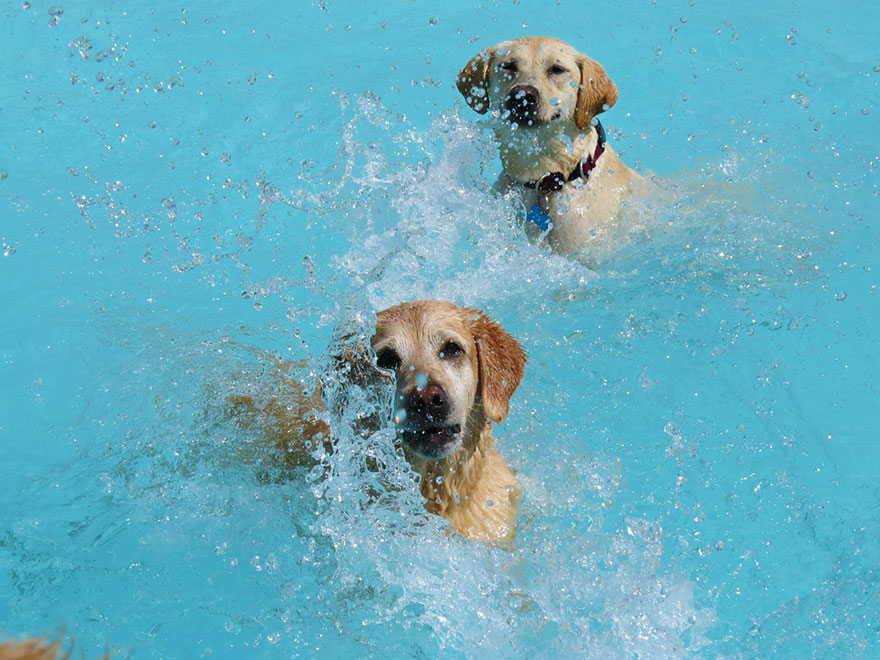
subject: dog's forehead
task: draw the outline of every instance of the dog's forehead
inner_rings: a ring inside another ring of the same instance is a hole
[[[463,310],[455,305],[441,301],[418,301],[411,303],[404,303],[377,313],[376,330],[371,341],[374,347],[392,343],[404,343],[413,348],[430,345],[453,336],[462,341],[473,341]]]
[[[498,46],[498,54],[509,53],[514,57],[524,57],[536,61],[543,61],[563,58],[576,60],[580,54],[575,48],[565,42],[553,38],[543,37],[525,37],[503,43]]]

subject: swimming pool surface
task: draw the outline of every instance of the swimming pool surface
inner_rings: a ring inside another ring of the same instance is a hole
[[[64,627],[89,658],[109,649],[136,658],[880,658],[880,434],[878,430],[878,167],[880,163],[880,15],[874,2],[611,2],[358,3],[327,0],[315,3],[16,2],[0,5],[0,355],[0,635],[46,634]],[[267,350],[321,370],[334,327],[346,320],[370,329],[376,310],[417,297],[442,298],[483,309],[523,343],[529,357],[525,378],[495,436],[526,490],[518,533],[511,547],[493,548],[446,534],[444,520],[424,514],[417,489],[386,428],[363,451],[339,452],[315,470],[283,471],[262,454],[255,437],[226,418],[223,397],[259,377]],[[488,121],[469,110],[453,86],[456,73],[481,47],[526,34],[559,36],[601,62],[620,88],[620,101],[602,118],[613,147],[629,165],[654,174],[664,196],[635,209],[617,236],[618,247],[591,270],[527,242],[506,201],[490,194],[500,164]],[[362,469],[365,452],[388,461],[382,474]]]

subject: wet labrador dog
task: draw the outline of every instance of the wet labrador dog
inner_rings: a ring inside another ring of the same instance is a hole
[[[503,170],[495,188],[503,194],[514,192],[520,196],[527,213],[526,231],[532,239],[542,236],[556,253],[575,257],[591,248],[590,243],[618,218],[625,200],[633,185],[641,176],[626,166],[607,143],[598,115],[614,105],[618,97],[618,90],[601,65],[561,40],[543,37],[524,37],[491,47],[472,58],[458,76],[457,85],[469,106],[481,114],[491,113],[497,120],[495,128]]]
[[[45,638],[32,638],[24,640],[0,642],[0,660],[70,660],[73,651],[62,651],[60,639],[52,642]],[[100,660],[109,660],[110,656],[108,652]]]
[[[394,387],[393,404],[389,412],[408,461],[421,478],[419,482],[426,509],[447,519],[455,530],[471,539],[499,542],[513,538],[521,491],[518,480],[496,450],[491,424],[503,422],[509,411],[509,400],[522,379],[527,356],[516,340],[480,311],[437,300],[419,300],[399,304],[377,314],[375,331],[370,340],[373,355],[350,345],[340,351],[344,376],[357,382],[359,387]],[[308,397],[296,381],[282,375],[281,396],[259,403],[251,396],[232,397],[237,412],[272,420],[269,426],[287,457],[301,461],[309,456],[305,448],[316,438],[334,452],[333,431],[321,418],[320,409],[339,407],[340,401],[322,401],[320,393]],[[389,421],[367,417],[363,422],[370,434]]]

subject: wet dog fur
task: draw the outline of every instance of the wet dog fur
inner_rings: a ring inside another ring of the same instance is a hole
[[[495,129],[503,171],[495,187],[500,193],[518,193],[526,209],[537,206],[553,221],[544,238],[552,249],[560,254],[576,257],[584,253],[608,225],[616,220],[633,185],[642,177],[626,166],[608,144],[586,181],[579,179],[569,182],[559,191],[544,195],[524,186],[554,172],[569,173],[581,162],[595,152],[599,136],[592,119],[617,103],[618,90],[601,65],[561,40],[544,37],[524,37],[491,47],[473,57],[458,75],[457,86],[470,107],[481,114],[491,112],[496,119]],[[535,223],[526,222],[526,232],[534,239],[543,233]]]
[[[62,652],[60,639],[52,642],[45,638],[32,638],[23,640],[0,642],[0,660],[70,660],[73,651]],[[109,653],[102,656],[101,660],[109,660]]]
[[[408,461],[420,476],[419,485],[428,511],[446,518],[453,528],[468,538],[500,543],[513,538],[521,491],[518,481],[496,449],[491,424],[503,422],[508,413],[510,399],[522,377],[527,357],[519,344],[496,323],[481,312],[442,301],[420,300],[396,305],[377,314],[375,333],[370,340],[375,359],[362,347],[350,344],[341,349],[340,371],[362,387],[395,387],[391,414]],[[236,416],[261,420],[288,462],[307,460],[313,441],[323,442],[327,451],[334,451],[331,429],[318,412],[324,406],[319,392],[308,397],[297,381],[283,374],[275,377],[276,396],[259,404],[251,395],[230,397]],[[372,433],[388,421],[367,418],[356,432]]]

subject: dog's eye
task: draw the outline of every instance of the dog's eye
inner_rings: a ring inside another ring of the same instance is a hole
[[[401,360],[397,352],[389,348],[385,348],[377,356],[377,364],[381,369],[395,370],[400,366]]]
[[[453,358],[463,354],[464,350],[460,345],[455,342],[450,340],[445,343],[439,355],[442,358]]]
[[[557,75],[568,72],[565,68],[558,64],[554,64],[549,67],[547,71],[549,75]]]
[[[514,73],[518,71],[518,67],[516,61],[510,60],[501,64],[500,67],[503,70],[510,73]]]

